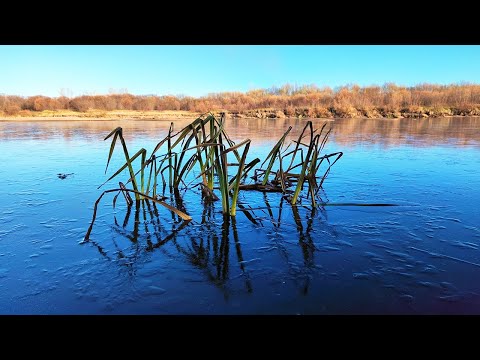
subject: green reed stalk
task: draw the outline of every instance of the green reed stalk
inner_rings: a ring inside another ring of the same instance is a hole
[[[262,166],[269,159],[271,160],[270,161],[264,174],[264,178],[262,182],[262,185],[266,185],[268,181],[268,177],[275,162],[276,158],[276,157],[280,155],[280,151],[285,139],[293,127],[291,125],[288,129],[276,144],[270,152],[267,157],[262,164]]]
[[[173,185],[172,180],[173,182],[172,163],[172,158],[171,156],[172,152],[171,135],[173,131],[174,124],[175,123],[171,122],[168,135],[168,139],[167,144],[168,152],[169,176],[169,186],[172,187]]]
[[[118,127],[110,133],[104,140],[106,140],[113,134],[115,134],[110,149],[107,165],[105,172],[106,172],[109,163],[115,146],[116,140],[119,138],[121,142],[126,160],[130,175],[132,181],[132,185],[135,191],[138,191],[137,182],[136,184],[135,176],[129,155],[127,146],[123,137],[122,131],[122,127]],[[136,200],[140,200],[140,195],[136,192],[135,195]]]
[[[313,145],[313,140],[308,149],[308,150],[307,154],[303,162],[301,171],[299,175],[297,185],[293,196],[291,201],[292,205],[296,204],[299,195],[301,190],[302,190],[304,181],[305,180],[307,168],[311,157],[314,146]]]
[[[238,170],[233,185],[233,190],[232,201],[230,209],[230,215],[235,217],[236,213],[236,208],[239,191],[239,188],[243,172],[246,159],[250,145],[251,139],[247,139],[242,142],[222,152],[222,156],[225,156],[225,162],[226,160],[226,156],[229,152],[233,152],[244,145],[245,147],[238,165]],[[228,193],[228,183],[227,181],[227,195]]]

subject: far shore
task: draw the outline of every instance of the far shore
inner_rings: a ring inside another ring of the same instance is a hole
[[[180,120],[191,121],[202,115],[198,112],[180,111],[145,111],[123,110],[112,111],[90,110],[83,112],[78,112],[67,110],[53,111],[31,112],[27,114],[20,114],[13,116],[8,116],[0,114],[0,121],[17,121],[21,122],[40,121],[97,121],[130,120],[165,121]],[[340,118],[356,118],[363,119],[367,118],[376,119],[428,118],[436,118],[441,117],[445,118],[462,117],[475,117],[480,116],[475,113],[471,114],[467,112],[452,115],[448,114],[439,114],[427,112],[409,113],[397,113],[392,116],[388,113],[386,117],[379,113],[367,114],[349,114],[352,116],[329,116],[315,117],[309,116],[308,112],[296,114],[295,116],[287,116],[282,111],[273,109],[259,109],[243,113],[231,112],[226,112],[226,116],[230,118],[261,119],[316,118],[326,120],[332,120]],[[214,115],[219,116],[223,111],[213,111]]]
[[[59,111],[28,112],[30,113],[28,115],[22,114],[11,116],[0,115],[0,121],[96,121],[127,120],[157,120],[161,121],[176,120],[193,120],[199,117],[201,114],[199,113],[183,111],[110,111],[90,110],[86,112],[64,111]]]

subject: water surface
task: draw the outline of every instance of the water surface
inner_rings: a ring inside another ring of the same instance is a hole
[[[121,201],[112,209],[112,196],[107,195],[101,204],[90,242],[81,244],[92,215],[93,204],[102,191],[96,188],[107,178],[104,174],[109,145],[101,139],[114,128],[122,125],[128,145],[134,152],[141,147],[150,150],[168,132],[169,121],[98,121],[0,122],[1,201],[0,206],[0,314],[371,314],[413,314],[480,313],[480,229],[478,220],[480,216],[480,118],[449,118],[445,119],[403,119],[399,120],[343,119],[328,122],[333,128],[326,152],[344,151],[344,155],[332,169],[321,196],[327,203],[394,203],[395,207],[326,206],[315,210],[308,206],[292,207],[277,194],[245,193],[241,198],[243,205],[255,208],[253,222],[240,210],[235,220],[224,222],[220,204],[205,208],[197,191],[187,191],[183,198],[185,208],[194,220],[185,227],[165,209],[150,206],[129,212]],[[249,157],[264,158],[290,124],[295,137],[302,129],[306,120],[262,119],[229,119],[227,130],[234,140],[253,139]],[[115,153],[109,173],[122,164],[122,154]],[[58,178],[57,173],[74,173],[65,179]],[[177,130],[188,123],[176,121]],[[318,127],[324,122],[313,120]]]

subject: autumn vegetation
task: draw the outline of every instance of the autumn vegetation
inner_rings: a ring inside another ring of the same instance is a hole
[[[287,84],[280,87],[252,90],[245,93],[235,92],[212,93],[198,98],[183,96],[132,95],[127,93],[103,95],[84,95],[71,98],[63,96],[52,98],[44,96],[25,97],[6,95],[0,96],[0,116],[30,116],[40,112],[51,111],[72,111],[76,113],[82,113],[93,110],[110,111],[126,110],[133,111],[183,111],[201,113],[209,111],[229,113],[234,116],[256,117],[260,118],[293,117],[327,118],[336,117],[356,117],[379,118],[466,116],[480,116],[480,84],[451,84],[447,85],[421,84],[410,87],[399,86],[389,83],[382,86],[373,86],[361,87],[357,85],[342,86],[335,89],[313,85],[298,86]]]

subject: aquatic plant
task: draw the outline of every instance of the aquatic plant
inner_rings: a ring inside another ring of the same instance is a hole
[[[118,197],[122,193],[128,206],[133,206],[134,202],[129,195],[134,194],[136,208],[143,202],[148,201],[164,206],[186,222],[192,219],[184,210],[166,203],[166,190],[180,200],[180,191],[200,187],[203,201],[207,202],[221,200],[223,216],[236,216],[237,205],[244,212],[238,201],[240,191],[253,190],[264,192],[279,192],[294,205],[303,197],[310,200],[313,207],[317,206],[317,194],[332,167],[344,153],[320,154],[324,148],[331,130],[325,131],[326,123],[320,130],[314,129],[311,121],[307,121],[305,126],[298,138],[284,148],[285,143],[292,127],[287,130],[272,149],[263,162],[258,158],[247,161],[251,140],[246,139],[236,144],[225,131],[225,113],[218,120],[211,112],[201,116],[175,134],[172,122],[167,136],[159,141],[147,159],[147,149],[141,148],[131,158],[120,126],[114,130],[103,139],[106,140],[113,136],[107,160],[106,173],[117,142],[121,143],[125,161],[99,188],[119,175],[127,168],[130,176],[126,183],[119,182],[119,188],[104,191],[95,203],[92,221],[84,238],[88,241],[96,216],[98,204],[105,194],[116,192],[113,202],[114,208]],[[185,182],[194,169],[197,174],[188,184]],[[308,183],[307,195],[302,195],[302,191]],[[324,163],[327,169],[320,171],[320,167]],[[253,170],[255,174],[249,178],[248,174]],[[247,177],[254,181],[246,184]],[[287,151],[293,143],[295,149]],[[137,171],[133,170],[135,164],[139,167]],[[131,182],[132,189],[125,187]]]

